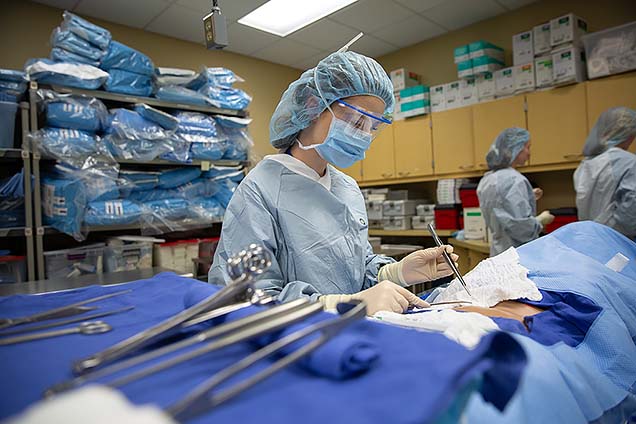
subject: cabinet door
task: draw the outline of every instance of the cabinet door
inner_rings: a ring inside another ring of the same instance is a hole
[[[524,108],[525,98],[522,94],[514,97],[473,105],[474,152],[476,169],[481,170],[488,169],[485,158],[491,144],[502,131],[507,128],[514,127],[527,128],[526,123],[526,117]]]
[[[632,73],[594,80],[587,81],[588,124],[588,130],[592,129],[602,112],[612,107],[623,106],[636,109],[636,71]],[[636,142],[631,145],[630,149],[632,152],[636,151]]]
[[[461,108],[432,114],[433,126],[433,146],[435,174],[457,173],[471,171],[475,170],[474,159],[473,137],[472,114],[472,107]]]
[[[356,181],[360,182],[362,179],[362,162],[364,161],[359,161],[355,163],[350,167],[345,169],[338,168],[341,170],[341,171],[355,179]]]
[[[432,157],[432,140],[431,133],[430,116],[422,116],[405,119],[407,120],[396,121],[392,124],[394,132],[395,162],[396,176],[400,178],[431,175],[433,174]]]
[[[381,132],[373,141],[370,148],[367,152],[362,164],[363,170],[363,181],[378,181],[395,178],[394,151],[394,142],[393,127],[391,124]]]
[[[527,108],[528,128],[532,141],[530,165],[539,165],[578,161],[582,158],[581,153],[587,134],[587,122],[586,89],[585,84],[578,84],[546,91],[527,94]]]

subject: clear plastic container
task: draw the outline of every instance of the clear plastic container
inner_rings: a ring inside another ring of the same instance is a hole
[[[18,103],[0,101],[0,148],[14,148],[14,135],[16,114],[18,106]]]
[[[45,264],[46,278],[64,278],[75,277],[87,274],[101,274],[103,271],[103,262],[105,243],[99,243],[77,248],[44,252]]]
[[[7,256],[0,256],[0,284],[11,283],[21,283],[26,281],[26,256],[17,256],[9,255]]]
[[[592,33],[585,35],[582,39],[584,45],[587,62],[588,77],[591,79],[625,72],[636,69],[636,21],[623,25]]]
[[[105,272],[113,272],[126,271],[138,269],[145,269],[152,268],[153,264],[153,242],[139,242],[137,243],[132,243],[110,244],[105,250],[105,257],[104,266]]]

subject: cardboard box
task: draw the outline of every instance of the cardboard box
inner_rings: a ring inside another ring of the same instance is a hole
[[[501,62],[504,62],[504,50],[500,47],[486,41],[481,40],[469,44],[469,53],[470,59],[472,59],[483,56],[487,56],[496,59]]]
[[[466,61],[470,59],[469,50],[469,46],[467,45],[463,45],[454,49],[454,63],[458,64],[458,63]]]
[[[465,79],[460,81],[460,86],[461,106],[468,106],[477,103],[479,99],[478,94],[477,87],[475,79]]]
[[[495,85],[495,93],[497,97],[507,96],[514,94],[515,87],[514,82],[513,68],[511,67],[499,70],[494,73]]]
[[[515,93],[520,93],[534,90],[535,86],[535,82],[534,61],[526,64],[518,65],[513,67],[513,74],[515,89]]]
[[[488,56],[481,56],[474,59],[471,59],[473,68],[473,74],[477,75],[485,73],[491,73],[504,67],[504,62]]]
[[[537,56],[543,55],[551,51],[550,30],[550,21],[542,24],[538,25],[533,28],[533,45],[534,55]]]
[[[553,70],[553,81],[555,85],[571,83],[584,81],[586,78],[586,70],[583,52],[581,49],[573,46],[568,46],[567,48],[561,49],[552,54]]]
[[[399,69],[393,70],[390,72],[390,76],[393,86],[394,91],[400,90],[420,84],[421,77],[417,74],[407,71],[404,67]]]
[[[587,22],[581,18],[571,13],[555,18],[550,21],[550,34],[551,46],[554,47],[562,44],[571,43],[575,44],[577,46],[581,46],[581,37],[587,33]]]
[[[420,99],[401,104],[400,115],[405,118],[422,115],[430,113],[430,101],[427,99]]]
[[[469,78],[473,76],[473,69],[472,60],[469,59],[469,60],[461,62],[457,64],[458,78]]]
[[[457,81],[446,84],[444,88],[446,103],[446,110],[456,108],[461,106],[460,81]]]
[[[487,238],[486,225],[480,208],[463,208],[464,226],[464,235],[467,240],[474,240],[485,239]]]
[[[446,110],[445,88],[445,84],[430,87],[430,92],[431,112],[438,112]]]
[[[492,73],[487,73],[480,75],[476,78],[476,82],[479,101],[494,99],[496,94],[494,74]]]
[[[513,65],[515,66],[529,63],[533,62],[534,56],[533,34],[532,30],[513,35]]]
[[[430,100],[430,90],[428,86],[424,85],[418,85],[404,89],[399,92],[400,99],[400,103],[405,103],[412,102],[418,100]]]
[[[549,56],[539,57],[535,59],[535,79],[536,87],[548,87],[552,85],[554,77],[553,74],[553,66],[552,55]]]

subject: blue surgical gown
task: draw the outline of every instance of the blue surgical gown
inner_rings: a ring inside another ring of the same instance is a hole
[[[613,147],[599,155],[582,161],[574,174],[574,184],[576,192],[576,202],[579,220],[591,220],[611,227],[632,239],[636,238],[636,155],[617,147]]]
[[[504,168],[486,173],[479,183],[477,191],[483,216],[486,224],[493,236],[490,251],[492,257],[512,247],[517,247],[538,237],[542,229],[541,225],[535,217],[536,213],[536,202],[530,182],[520,173],[512,168]]]
[[[227,283],[231,281],[226,270],[226,260],[232,255],[244,249],[252,243],[261,243],[273,253],[272,267],[258,280],[257,286],[282,301],[305,297],[315,300],[322,294],[353,294],[377,284],[377,273],[380,265],[393,262],[393,259],[374,254],[368,241],[368,224],[364,199],[355,181],[330,165],[331,185],[329,190],[318,182],[290,170],[278,161],[265,158],[248,174],[235,191],[225,215],[221,236],[209,274],[209,282],[214,283]]]

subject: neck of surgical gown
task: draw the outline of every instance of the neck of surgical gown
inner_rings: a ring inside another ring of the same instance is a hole
[[[368,223],[364,199],[355,181],[330,165],[331,185],[330,191],[314,180],[294,172],[275,160],[265,159],[258,164],[239,185],[230,201],[225,215],[221,237],[209,275],[210,283],[226,284],[231,281],[226,270],[227,259],[253,243],[261,243],[273,253],[274,259],[270,268],[258,281],[257,286],[285,301],[308,296],[313,300],[324,294],[352,294],[377,284],[377,273],[380,265],[393,262],[393,259],[374,254],[368,241]]]

